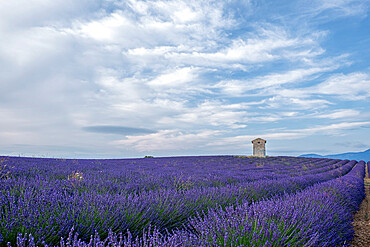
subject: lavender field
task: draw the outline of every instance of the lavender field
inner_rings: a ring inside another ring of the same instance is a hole
[[[274,157],[260,158],[237,156],[203,156],[199,157],[179,157],[105,160],[61,159],[2,157],[0,165],[0,246],[272,246],[347,246],[353,236],[351,222],[354,213],[365,196],[364,182],[365,162],[319,158]]]

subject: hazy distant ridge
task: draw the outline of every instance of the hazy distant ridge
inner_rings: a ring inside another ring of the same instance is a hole
[[[359,161],[362,160],[366,161],[370,161],[370,149],[367,150],[362,152],[351,152],[339,154],[327,155],[309,154],[304,154],[299,156],[299,157],[303,157],[322,158],[341,159],[355,160]]]

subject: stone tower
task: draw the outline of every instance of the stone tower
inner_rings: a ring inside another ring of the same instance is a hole
[[[265,157],[266,155],[265,146],[266,140],[259,138],[252,140],[253,146],[253,156],[261,157]]]

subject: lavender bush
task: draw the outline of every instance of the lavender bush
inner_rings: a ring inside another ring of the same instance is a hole
[[[12,158],[6,159],[6,166],[13,167],[12,177],[2,180],[0,187],[0,245],[23,246],[45,245],[76,246],[261,246],[274,246],[319,243],[321,247],[326,245],[315,240],[323,238],[333,244],[333,239],[316,232],[319,228],[301,222],[315,222],[325,227],[325,223],[320,223],[321,216],[345,209],[345,214],[336,216],[338,224],[330,228],[338,243],[350,239],[351,235],[349,224],[351,215],[361,197],[361,184],[355,182],[363,175],[358,169],[364,170],[364,163],[355,161],[288,157],[255,158],[227,156],[210,156],[208,157],[188,157],[112,160],[72,160],[56,159]],[[334,234],[346,228],[345,234]],[[310,217],[310,213],[319,212],[314,218]],[[354,195],[359,192],[358,197],[350,197],[349,192]],[[349,202],[353,204],[349,211]],[[308,235],[311,240],[307,243]],[[333,194],[333,190],[340,192]],[[347,186],[348,191],[342,188]]]
[[[193,219],[190,224],[196,232],[201,244],[205,246],[342,246],[348,244],[352,237],[353,231],[350,223],[354,212],[358,210],[359,206],[365,195],[364,187],[365,163],[362,161],[348,174],[340,178],[312,186],[301,192],[291,195],[285,195],[279,198],[264,200],[259,202],[228,207],[224,210],[218,209],[210,209],[207,213]]]

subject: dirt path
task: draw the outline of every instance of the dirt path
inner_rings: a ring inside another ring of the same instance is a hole
[[[354,218],[353,227],[354,225],[355,235],[353,241],[351,242],[351,246],[354,247],[369,247],[370,245],[370,193],[369,188],[370,184],[370,180],[367,168],[366,166],[365,188],[366,193],[366,197],[361,204],[359,211],[355,214]]]

